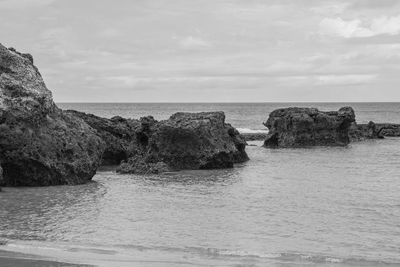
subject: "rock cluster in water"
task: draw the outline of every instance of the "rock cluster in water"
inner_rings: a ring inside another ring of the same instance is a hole
[[[342,146],[346,145],[350,142],[349,133],[349,129],[351,125],[355,120],[354,110],[349,107],[342,108],[338,111],[324,112],[314,108],[298,108],[294,107],[275,110],[270,114],[265,126],[269,128],[268,136],[264,142],[264,146],[269,147],[293,147],[316,146]]]
[[[0,44],[0,160],[3,171],[3,178],[0,185],[15,186],[28,186],[70,184],[77,184],[86,182],[91,179],[99,165],[104,148],[103,141],[95,133],[93,129],[80,119],[65,113],[56,107],[52,99],[52,94],[46,87],[38,70],[33,64],[32,55],[20,53],[13,49],[8,49]]]
[[[0,45],[0,186],[37,186],[85,183],[91,179],[100,165],[119,165],[117,172],[142,174],[191,169],[231,168],[236,163],[247,161],[248,157],[245,151],[246,140],[265,139],[264,146],[269,147],[340,146],[346,145],[351,141],[380,138],[384,136],[400,136],[400,124],[356,124],[354,110],[349,107],[342,108],[338,111],[322,112],[314,108],[286,108],[273,111],[265,124],[269,129],[268,134],[261,133],[240,135],[238,131],[225,121],[224,112],[176,113],[167,120],[159,121],[150,116],[144,117],[139,120],[122,118],[118,116],[108,119],[76,111],[62,111],[54,104],[51,93],[47,88],[38,70],[33,63],[33,56]]]
[[[246,143],[235,128],[225,123],[225,116],[223,112],[198,113],[178,113],[163,121],[156,121],[151,116],[136,120],[117,117],[109,119],[74,111],[62,111],[54,104],[51,93],[47,88],[38,70],[33,64],[33,56],[0,45],[0,159],[3,177],[0,173],[0,186],[37,186],[85,183],[91,179],[101,164],[121,164],[118,170],[125,173],[154,173],[172,170],[226,168],[233,167],[234,163],[249,160],[245,151]]]
[[[120,117],[116,117],[109,119],[102,118],[89,114],[73,111],[67,111],[83,119],[92,127],[97,130],[98,135],[105,141],[106,147],[103,159],[105,163],[121,163],[117,170],[122,173],[158,173],[172,170],[199,169],[232,168],[233,164],[249,160],[245,150],[246,143],[237,130],[225,122],[225,116],[223,112],[183,113],[176,113],[167,120],[159,121],[150,116],[141,118],[140,120],[124,119]]]

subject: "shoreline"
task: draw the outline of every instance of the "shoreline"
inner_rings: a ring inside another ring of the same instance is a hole
[[[35,255],[27,254],[18,252],[14,252],[0,249],[0,265],[3,267],[29,267],[33,266],[42,267],[70,267],[74,266],[81,267],[91,267],[95,265],[80,264],[76,263],[69,263],[46,258]]]

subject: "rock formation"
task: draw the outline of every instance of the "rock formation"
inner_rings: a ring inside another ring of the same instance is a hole
[[[67,113],[82,119],[96,131],[98,136],[102,138],[105,143],[105,150],[102,159],[102,165],[116,165],[120,164],[122,160],[126,160],[131,156],[135,154],[134,151],[137,145],[136,138],[136,132],[140,129],[141,125],[140,120],[127,119],[117,116],[110,119],[99,117],[94,115],[67,109]]]
[[[378,139],[383,138],[383,135],[382,135],[374,122],[371,121],[367,124],[358,124],[355,122],[352,123],[349,130],[349,137],[351,141],[352,142],[361,141],[369,139]]]
[[[0,44],[0,160],[3,171],[3,179],[0,185],[17,186],[37,186],[67,184],[77,184],[86,182],[91,179],[100,163],[104,147],[102,140],[98,137],[93,129],[82,120],[70,114],[64,113],[54,104],[51,93],[46,87],[38,70],[33,64],[32,55],[20,53],[13,49],[8,49]]]
[[[384,123],[378,123],[376,124],[377,132],[378,132],[380,136],[396,137],[400,137],[400,124]]]
[[[346,107],[342,108],[338,111],[322,112],[314,108],[295,108],[286,108],[273,111],[264,125],[269,128],[269,133],[263,145],[267,147],[293,147],[316,146],[342,146],[346,145],[350,142],[349,133],[349,129],[352,123],[355,122],[355,115],[352,107]]]
[[[266,133],[241,133],[241,136],[247,141],[264,141],[267,137],[268,134]]]
[[[3,170],[1,166],[0,167],[0,184],[4,183],[3,182]],[[1,191],[1,186],[0,188],[0,193]]]
[[[139,120],[125,119],[118,117],[107,119],[75,111],[67,111],[71,114],[74,114],[85,120],[90,126],[97,130],[97,134],[106,142],[106,148],[103,160],[107,163],[115,164],[122,161],[117,171],[124,173],[156,173],[173,170],[225,168],[233,167],[234,163],[242,162],[248,160],[245,150],[246,143],[237,130],[230,125],[225,123],[225,116],[223,112],[186,113],[176,113],[167,120],[157,122],[152,116],[144,117]]]

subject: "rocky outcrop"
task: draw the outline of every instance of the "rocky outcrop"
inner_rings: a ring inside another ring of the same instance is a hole
[[[232,168],[234,163],[243,162],[249,159],[245,151],[246,143],[237,130],[230,125],[225,123],[225,116],[223,112],[203,112],[201,113],[177,113],[173,115],[167,120],[158,122],[151,117],[147,117],[141,118],[141,128],[136,133],[137,150],[134,156],[142,158],[144,163],[149,164],[149,169],[154,168],[156,163],[157,168],[176,170],[191,169],[201,169]],[[130,172],[135,172],[142,173],[141,168],[137,169],[133,168]],[[124,164],[120,167],[131,165],[129,161]],[[121,168],[120,171],[126,172],[127,168]]]
[[[1,166],[0,167],[0,184],[4,183],[3,182],[3,170]],[[0,188],[0,193],[1,191],[1,186]]]
[[[174,170],[195,169],[230,168],[236,163],[248,160],[245,150],[246,143],[237,130],[230,125],[225,123],[225,116],[223,112],[188,113],[176,113],[167,120],[159,121],[150,116],[144,117],[139,120],[127,119],[116,117],[110,119],[102,118],[92,115],[74,111],[68,111],[68,113],[80,117],[96,130],[98,135],[105,141],[106,147],[103,159],[105,163],[117,164],[121,162],[118,171],[122,173],[157,173]]]
[[[349,130],[349,137],[351,141],[351,142],[362,141],[369,139],[378,139],[383,138],[383,137],[379,131],[376,124],[371,121],[367,124],[358,124],[355,122],[352,123]]]
[[[294,147],[317,146],[342,146],[346,145],[350,142],[349,133],[350,126],[355,120],[354,110],[350,107],[346,107],[342,108],[338,111],[322,112],[314,108],[295,108],[286,108],[273,111],[264,125],[269,128],[268,136],[264,142],[264,146],[269,147]]]
[[[378,132],[380,136],[396,137],[400,137],[400,124],[384,123],[378,123],[376,124],[377,132]]]
[[[241,133],[241,136],[247,141],[264,141],[267,137],[268,133]]]
[[[351,141],[360,141],[370,139],[381,139],[385,137],[385,136],[390,137],[400,137],[400,124],[384,123],[375,123],[371,121],[367,124],[359,124],[353,123],[350,129],[349,134]]]
[[[19,53],[13,49],[8,49],[0,44],[0,159],[3,170],[3,179],[0,185],[15,186],[36,186],[85,183],[91,179],[100,163],[104,148],[104,144],[91,127],[82,120],[70,114],[63,112],[54,104],[51,93],[46,87],[38,70],[33,64],[32,55]]]
[[[136,138],[137,138],[136,133],[140,128],[141,124],[139,120],[127,119],[117,116],[110,119],[104,118],[89,114],[72,110],[66,110],[67,113],[82,119],[96,131],[98,136],[105,142],[105,150],[102,159],[102,165],[116,165],[120,164],[122,160],[126,160],[131,156],[133,156],[137,145]]]

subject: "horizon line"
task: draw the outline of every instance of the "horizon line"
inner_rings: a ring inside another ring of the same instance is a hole
[[[118,102],[120,101],[112,102],[98,102],[70,101],[53,101],[57,104],[68,104],[72,103],[77,104],[270,104],[293,103],[298,103],[302,104],[307,103],[317,103],[326,104],[324,103],[332,104],[339,103],[337,104],[348,103],[391,103],[395,104],[396,103],[400,103],[400,101],[285,101],[287,102],[282,101],[248,102]]]

